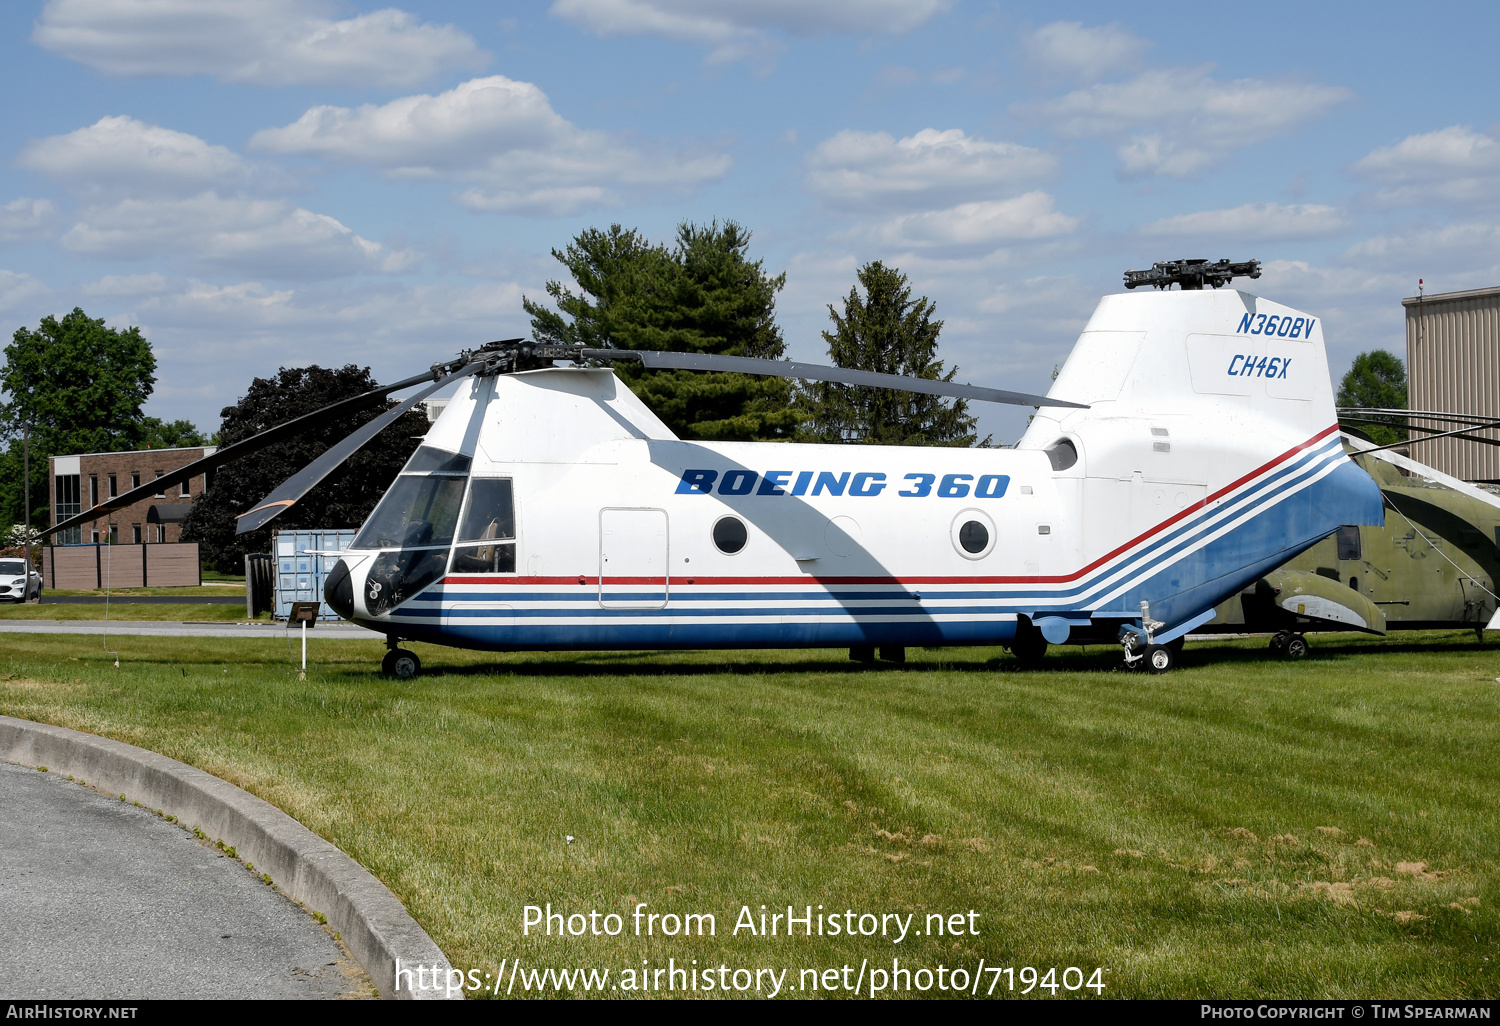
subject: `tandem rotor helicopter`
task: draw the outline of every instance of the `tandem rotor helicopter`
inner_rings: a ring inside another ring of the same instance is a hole
[[[324,598],[340,616],[387,635],[385,672],[405,679],[421,671],[405,640],[498,651],[848,646],[852,658],[902,660],[906,646],[1000,644],[1031,660],[1052,644],[1083,640],[1119,643],[1127,666],[1169,671],[1185,634],[1214,616],[1214,606],[1341,527],[1383,524],[1381,491],[1341,448],[1319,318],[1225,286],[1236,276],[1260,277],[1259,262],[1185,260],[1126,273],[1126,287],[1152,290],[1103,297],[1047,396],[785,361],[496,341],[422,373],[267,430],[53,527],[52,534],[239,457],[419,385],[418,391],[339,442],[240,518],[239,533],[262,527],[416,403],[451,383],[460,387],[327,578]],[[608,368],[621,360],[656,368],[727,371],[836,382],[1038,407],[1027,432],[1012,450],[679,440]]]

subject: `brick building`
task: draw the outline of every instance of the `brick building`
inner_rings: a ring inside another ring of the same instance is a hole
[[[52,525],[57,523],[216,451],[214,446],[57,456],[49,459],[53,484]],[[62,544],[98,543],[133,544],[174,543],[180,540],[181,524],[194,499],[206,488],[205,475],[199,475],[82,527],[74,527],[56,540]]]

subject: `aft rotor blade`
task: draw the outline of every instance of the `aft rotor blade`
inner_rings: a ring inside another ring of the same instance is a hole
[[[392,424],[422,400],[441,388],[483,368],[484,361],[475,361],[429,385],[348,435],[286,481],[249,511],[238,516],[237,536],[261,527],[289,508],[346,460],[383,430]]]
[[[42,532],[39,536],[44,539],[69,528],[93,521],[160,493],[173,486],[265,448],[339,419],[384,399],[391,393],[433,379],[430,372],[374,389],[310,412],[218,450],[214,453],[92,507]]]
[[[1008,404],[1042,407],[1089,408],[1084,405],[1031,394],[945,381],[796,362],[706,354],[674,353],[648,350],[582,349],[578,355],[591,359],[637,362],[650,369],[680,369],[704,371],[723,371],[883,388],[933,395]]]

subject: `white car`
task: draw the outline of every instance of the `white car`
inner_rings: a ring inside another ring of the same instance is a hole
[[[40,598],[43,580],[41,574],[31,567],[27,559],[12,557],[0,558],[0,601],[8,600],[18,603]]]

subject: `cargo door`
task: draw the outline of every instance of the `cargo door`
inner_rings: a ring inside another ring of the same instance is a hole
[[[665,607],[668,597],[668,523],[666,511],[658,509],[613,509],[600,510],[599,602],[602,607],[610,609],[652,609]]]

